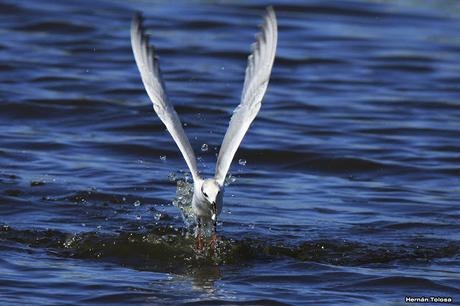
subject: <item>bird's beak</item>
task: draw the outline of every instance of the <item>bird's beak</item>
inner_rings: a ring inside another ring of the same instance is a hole
[[[216,206],[216,202],[214,202],[216,201],[212,202],[211,208],[212,212],[212,220],[215,221],[216,221],[216,210],[217,212]]]

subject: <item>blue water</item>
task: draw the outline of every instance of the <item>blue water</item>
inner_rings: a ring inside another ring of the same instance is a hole
[[[283,1],[273,3],[278,17],[279,41],[272,77],[261,110],[235,157],[218,227],[221,242],[214,254],[198,253],[178,209],[172,204],[187,175],[186,165],[167,131],[155,114],[141,83],[130,47],[129,26],[134,11],[144,12],[145,26],[160,55],[166,87],[199,159],[199,167],[206,176],[213,173],[216,156],[233,110],[239,102],[246,60],[266,3],[261,1],[222,2],[76,1],[1,1],[0,6],[0,305],[177,304],[200,305],[323,305],[404,305],[405,296],[441,296],[460,302],[460,1]]]

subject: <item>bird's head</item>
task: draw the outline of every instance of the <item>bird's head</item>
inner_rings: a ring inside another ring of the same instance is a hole
[[[218,213],[218,209],[221,205],[222,197],[222,189],[215,179],[206,179],[203,183],[201,188],[201,192],[204,198],[210,203],[213,220],[215,220],[216,217]]]

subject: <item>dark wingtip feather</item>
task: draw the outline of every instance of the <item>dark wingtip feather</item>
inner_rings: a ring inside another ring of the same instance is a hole
[[[133,15],[132,21],[131,24],[132,31],[135,30],[141,32],[143,32],[144,31],[143,26],[143,18],[144,20],[142,13],[138,11],[136,11]]]
[[[139,11],[135,11],[133,15],[133,21],[135,21],[140,24],[141,24],[143,20],[143,16],[141,12]]]
[[[267,6],[266,9],[265,8],[267,14],[270,15],[274,15],[275,13],[274,8],[271,4],[270,6]]]

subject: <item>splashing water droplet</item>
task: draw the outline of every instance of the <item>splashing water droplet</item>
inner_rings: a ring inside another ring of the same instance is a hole
[[[160,156],[160,160],[162,161],[166,161],[166,156],[164,155],[165,156]]]
[[[139,207],[141,204],[142,203],[138,200],[137,200],[132,204],[136,207]]]
[[[234,176],[230,173],[226,176],[225,182],[224,180],[224,185],[227,186],[228,186],[236,181],[236,177]]]
[[[139,215],[137,215],[136,218],[136,220],[140,220],[143,218]]]
[[[191,227],[194,223],[194,215],[191,203],[193,195],[193,183],[187,182],[187,176],[188,175],[184,174],[184,178],[177,181],[176,197],[173,201],[173,205],[177,207],[180,211],[184,222],[189,229],[191,229]]]
[[[170,174],[169,172],[168,178],[170,182],[175,182],[177,177],[176,178],[176,174],[175,172],[171,172]]]
[[[201,151],[205,152],[208,151],[208,145],[207,144],[203,144],[201,147]]]
[[[247,161],[244,159],[239,159],[238,163],[240,164],[238,165],[246,166]]]

